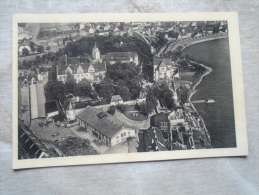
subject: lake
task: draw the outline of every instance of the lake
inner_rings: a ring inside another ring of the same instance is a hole
[[[216,103],[208,104],[193,104],[201,116],[204,120],[211,137],[212,148],[225,148],[236,147],[236,139],[235,126],[234,115],[233,100],[232,85],[231,70],[229,50],[229,42],[228,37],[224,39],[214,40],[200,43],[192,45],[188,47],[183,50],[183,55],[188,53],[194,61],[204,64],[204,65],[212,68],[213,70],[209,75],[205,76],[200,84],[195,88],[198,90],[192,98],[192,100],[203,100],[207,98],[215,99]]]

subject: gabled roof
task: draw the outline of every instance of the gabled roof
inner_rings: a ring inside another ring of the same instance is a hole
[[[66,111],[71,111],[72,110],[73,112],[74,108],[74,107],[71,101],[70,101],[66,109]]]
[[[154,58],[154,65],[158,65],[158,68],[161,67],[174,66],[175,64],[171,59],[163,58]]]
[[[23,46],[27,46],[30,47],[30,40],[29,40],[25,38],[19,43],[19,47]]]
[[[168,150],[166,146],[166,144],[163,138],[163,136],[160,130],[156,127],[151,127],[147,130],[147,134],[146,138],[148,139],[146,139],[149,146],[151,146],[151,151],[152,150],[157,149],[159,151],[166,151]],[[152,147],[156,147],[157,145],[157,148],[152,148]]]
[[[111,101],[112,102],[123,101],[120,95],[114,95],[116,96],[112,96]]]
[[[64,75],[66,74],[66,70],[69,66],[72,70],[74,75],[76,73],[79,66],[80,66],[83,68],[84,72],[88,72],[88,69],[91,64],[94,67],[95,71],[95,72],[106,71],[106,69],[105,62],[97,60],[94,60],[92,61],[87,58],[71,57],[62,57],[64,58],[60,58],[57,64],[58,71],[58,75]]]
[[[124,128],[132,128],[125,123],[124,123],[115,119],[115,117],[108,114],[107,113],[107,117],[105,116],[101,118],[98,117],[98,113],[100,113],[97,109],[93,108],[87,108],[85,109],[77,115],[78,118],[84,121],[89,125],[104,135],[109,138],[111,138],[117,134],[118,132]]]
[[[168,114],[166,113],[160,112],[162,113],[160,113],[156,115],[152,116],[150,122],[151,122],[151,126],[156,126],[161,122],[168,122]]]

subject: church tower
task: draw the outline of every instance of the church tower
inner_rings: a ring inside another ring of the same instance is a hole
[[[96,45],[96,42],[95,45],[92,51],[92,56],[93,60],[100,60],[100,52]]]

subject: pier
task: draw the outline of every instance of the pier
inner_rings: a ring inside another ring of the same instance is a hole
[[[208,98],[204,100],[196,100],[191,102],[195,104],[198,103],[206,103],[207,104],[212,103],[216,103],[216,101],[212,99],[208,99]]]

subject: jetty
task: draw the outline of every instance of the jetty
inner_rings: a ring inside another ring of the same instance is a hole
[[[191,102],[195,104],[198,103],[204,103],[208,104],[212,103],[216,103],[216,101],[212,99],[208,99],[208,98],[204,100],[196,100]]]

